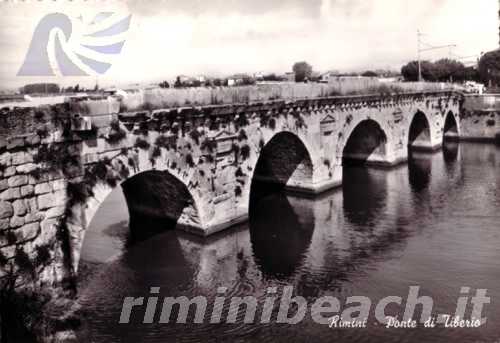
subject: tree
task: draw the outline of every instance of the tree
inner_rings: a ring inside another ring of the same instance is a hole
[[[500,85],[500,50],[495,50],[482,55],[479,62],[479,75],[482,82],[490,86],[496,86]]]
[[[306,81],[310,79],[312,74],[312,66],[307,63],[307,62],[303,61],[302,62],[298,62],[293,65],[293,71],[295,74],[295,78],[296,82],[302,82]]]
[[[49,94],[60,93],[61,90],[58,84],[50,83],[38,83],[34,84],[30,84],[26,85],[21,88],[21,92],[24,94],[38,94],[36,93],[45,94]]]
[[[478,69],[474,67],[466,67],[464,70],[464,80],[469,80],[473,81],[480,82],[481,80]]]
[[[179,76],[178,75],[174,84],[174,88],[181,88],[183,85],[181,81]]]
[[[466,68],[462,62],[446,58],[445,59],[441,59],[435,62],[423,61],[421,63],[421,72],[423,80],[434,82],[454,82],[468,80],[474,80],[477,78],[473,68]],[[401,73],[406,81],[418,81],[418,61],[413,61],[402,67]]]
[[[416,61],[412,61],[402,67],[401,72],[402,76],[404,77],[405,81],[418,81],[418,62]]]
[[[418,81],[418,61],[412,61],[401,68],[401,73],[406,81]],[[428,61],[421,61],[420,66],[421,64],[421,72],[423,80],[432,82],[437,81],[436,69],[433,63]]]
[[[445,82],[450,81],[450,82],[457,81],[464,81],[465,67],[461,62],[447,58],[436,61],[434,64],[434,70],[437,81]]]
[[[280,77],[275,74],[276,73],[270,73],[272,74],[267,74],[263,76],[263,80],[266,81],[283,81],[283,77]]]
[[[361,74],[361,76],[366,77],[378,77],[378,74],[376,72],[372,71],[365,71],[365,72]]]
[[[164,82],[159,83],[159,87],[162,88],[170,88],[170,86],[168,82],[166,81],[162,81]]]

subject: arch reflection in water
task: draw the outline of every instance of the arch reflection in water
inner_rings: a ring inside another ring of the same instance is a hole
[[[376,225],[377,219],[383,209],[386,205],[387,197],[387,172],[384,170],[373,169],[360,166],[347,166],[343,168],[343,183],[342,187],[344,212],[347,219],[358,229],[362,229],[365,227],[372,227]]]
[[[252,196],[250,202],[250,238],[255,261],[264,275],[270,278],[283,279],[292,275],[304,260],[306,251],[309,247],[314,229],[314,219],[313,208],[308,204],[309,200],[294,198],[281,192],[275,192],[255,181],[252,185]]]
[[[408,157],[408,175],[409,181],[411,188],[414,193],[420,193],[428,188],[431,179],[432,159],[432,153],[423,153],[412,151],[410,149]]]
[[[443,153],[444,161],[447,163],[453,163],[457,161],[459,150],[459,144],[458,142],[450,141],[445,141],[443,144]]]

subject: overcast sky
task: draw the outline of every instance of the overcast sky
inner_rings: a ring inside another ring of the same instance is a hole
[[[139,82],[152,82],[182,74],[193,75],[197,74],[222,75],[239,72],[288,72],[295,61],[306,60],[318,71],[335,70],[347,71],[381,68],[399,69],[403,64],[416,57],[417,43],[416,33],[418,28],[427,34],[422,38],[431,45],[457,44],[451,53],[460,56],[475,55],[498,47],[498,0],[274,0],[186,0],[78,1],[62,1],[0,2],[0,87],[18,87],[28,82],[39,81],[43,78],[20,77],[16,75],[23,61],[36,25],[47,13],[60,12],[72,17],[73,33],[69,43],[81,40],[80,34],[98,12],[107,11],[115,13],[115,18],[132,14],[132,21],[122,53],[109,60],[113,66],[103,75],[99,76],[99,83],[106,85]],[[86,77],[52,77],[43,79],[68,84],[77,83],[90,85],[95,83],[96,76]],[[428,59],[451,56],[448,48],[425,54]]]

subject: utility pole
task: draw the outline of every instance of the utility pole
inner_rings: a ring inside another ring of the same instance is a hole
[[[421,35],[420,30],[417,30],[418,49],[418,82],[421,82],[422,78],[421,71]]]
[[[456,47],[456,45],[454,44],[445,45],[441,46],[433,46],[424,42],[423,42],[421,38],[424,34],[419,31],[421,30],[417,30],[418,52],[418,82],[422,81],[421,59],[421,53],[423,52],[440,49]],[[422,48],[422,45],[428,46],[426,48]]]

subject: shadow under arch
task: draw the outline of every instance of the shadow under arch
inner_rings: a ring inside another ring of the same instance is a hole
[[[194,200],[186,185],[176,177],[167,171],[151,170],[139,173],[120,183],[124,196],[120,198],[116,196],[120,191],[118,184],[112,188],[103,184],[97,186],[94,190],[94,194],[100,201],[93,200],[88,202],[89,210],[89,222],[84,233],[80,244],[79,255],[75,265],[77,269],[80,261],[80,255],[89,249],[89,244],[99,243],[99,239],[105,236],[114,236],[112,240],[118,239],[123,243],[123,247],[131,247],[136,243],[147,239],[156,234],[175,229],[181,218],[185,219],[187,212],[191,218],[196,218],[198,211]],[[104,228],[93,228],[93,223],[103,215],[114,216],[114,221],[111,225],[109,220],[104,220]],[[99,234],[93,230],[102,230]],[[113,214],[103,212],[113,211]]]
[[[125,181],[121,184],[129,212],[131,235],[132,240],[141,240],[147,238],[153,234],[169,229],[174,229],[178,223],[185,210],[189,208],[191,213],[197,212],[194,199],[184,183],[167,171],[150,170],[139,174]]]
[[[381,127],[376,121],[369,119],[360,122],[351,133],[344,147],[342,155],[342,164],[345,165],[380,164],[384,164],[386,152],[387,136]]]
[[[454,115],[452,111],[449,111],[446,116],[443,131],[443,139],[446,140],[458,140],[459,136],[459,133],[458,124]]]
[[[293,133],[284,131],[275,134],[261,150],[255,169],[253,180],[258,180],[261,182],[267,182],[275,185],[279,188],[283,188],[288,185],[293,186],[299,183],[311,183],[313,169],[311,157],[305,145],[299,137]]]
[[[408,147],[411,149],[427,149],[431,148],[431,137],[429,121],[424,113],[420,111],[417,111],[412,120],[409,129],[408,134]]]

